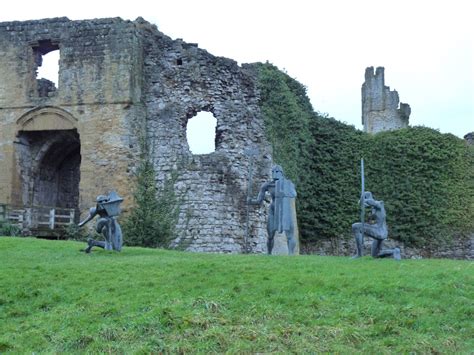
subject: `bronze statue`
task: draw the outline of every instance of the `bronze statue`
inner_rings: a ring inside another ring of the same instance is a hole
[[[108,250],[121,251],[122,245],[122,234],[120,226],[115,218],[120,212],[119,204],[124,200],[118,196],[114,190],[108,196],[100,195],[96,198],[97,203],[96,207],[90,208],[89,215],[84,221],[80,222],[78,226],[81,227],[98,215],[99,217],[96,226],[96,231],[104,236],[105,241],[98,241],[91,238],[88,239],[88,246],[85,250],[86,253],[90,253],[91,249],[95,246]]]
[[[296,246],[295,230],[296,228],[293,216],[293,206],[292,202],[297,195],[294,184],[290,180],[285,178],[282,167],[277,165],[272,168],[272,180],[263,184],[259,192],[257,199],[249,199],[248,204],[260,205],[263,201],[266,191],[270,194],[272,199],[269,208],[269,214],[267,224],[268,239],[267,242],[267,250],[268,254],[272,253],[274,242],[274,237],[276,232],[281,233],[285,232],[288,243],[288,250],[290,255],[294,254]]]
[[[383,201],[379,201],[374,199],[371,192],[363,192],[361,199],[361,204],[362,208],[371,207],[371,213],[368,222],[364,221],[352,224],[352,229],[356,243],[356,253],[355,258],[363,256],[363,237],[366,235],[374,239],[371,248],[371,255],[374,257],[380,258],[392,256],[397,260],[401,259],[399,248],[389,249],[382,249],[383,242],[388,236],[388,230],[386,222],[386,213]]]

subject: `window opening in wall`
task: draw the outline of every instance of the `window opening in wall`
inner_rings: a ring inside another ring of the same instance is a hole
[[[201,111],[197,113],[198,114],[187,121],[187,139],[190,151],[194,154],[208,154],[215,151],[215,143],[217,120],[211,112]]]
[[[179,65],[182,65],[183,63],[182,59],[180,58],[178,58],[176,62],[178,66]]]
[[[38,41],[38,45],[33,47],[34,58],[36,69],[36,74],[38,93],[39,97],[48,97],[57,90],[59,79],[59,63],[60,55],[59,46],[48,40]]]

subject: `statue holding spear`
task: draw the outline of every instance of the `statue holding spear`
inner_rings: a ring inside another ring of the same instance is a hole
[[[355,258],[363,256],[363,240],[365,235],[373,239],[371,250],[372,257],[381,258],[393,256],[397,260],[401,259],[399,248],[389,249],[382,249],[383,242],[388,236],[388,229],[386,221],[386,213],[383,201],[375,200],[371,192],[365,191],[364,170],[364,162],[361,158],[361,181],[362,185],[360,202],[361,210],[361,222],[355,223],[352,225],[352,229],[356,243],[356,253]],[[367,223],[365,220],[365,208],[370,207],[371,211]]]

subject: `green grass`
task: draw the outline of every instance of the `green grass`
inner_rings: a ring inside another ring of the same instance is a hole
[[[379,260],[366,257],[359,259],[309,256],[289,257],[271,257],[263,255],[222,255],[189,253],[126,247],[119,253],[95,250],[89,255],[79,252],[85,243],[2,237],[0,241],[0,353],[59,352],[75,353],[90,352],[136,353],[164,352],[169,353],[266,353],[270,352],[285,353],[319,352],[344,353],[472,353],[474,349],[474,290],[472,262],[448,260]]]

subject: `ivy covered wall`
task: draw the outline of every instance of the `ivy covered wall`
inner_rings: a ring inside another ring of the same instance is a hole
[[[450,134],[442,134],[435,130],[424,127],[416,127],[370,135],[314,111],[307,96],[305,87],[272,64],[254,64],[259,71],[261,98],[260,105],[265,118],[267,137],[272,144],[274,161],[283,166],[286,175],[296,183],[298,195],[297,201],[298,219],[302,241],[308,243],[323,238],[342,238],[351,236],[351,225],[359,219],[358,201],[360,194],[360,158],[364,156],[366,171],[366,190],[372,191],[376,198],[385,201],[390,238],[402,241],[409,245],[422,247],[474,232],[474,147],[467,145],[465,141]]]
[[[367,170],[367,180],[370,187],[385,199],[391,236],[395,239],[401,240],[409,245],[422,246],[428,243],[440,243],[455,235],[461,235],[474,232],[474,146],[468,146],[465,141],[450,134],[442,134],[435,130],[424,127],[414,127],[391,132],[383,132],[367,138],[369,148],[367,154],[368,165]]]

